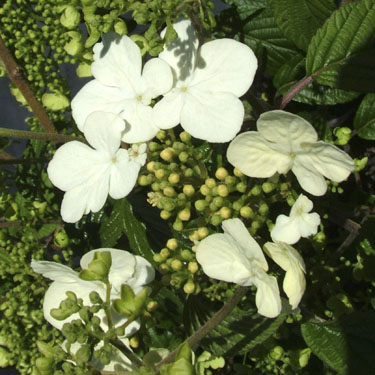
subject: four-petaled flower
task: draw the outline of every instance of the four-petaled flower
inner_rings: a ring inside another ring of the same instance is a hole
[[[198,40],[194,32],[192,24],[189,20],[181,20],[173,25],[178,35],[177,39],[169,44],[159,56],[171,66],[174,77],[174,87],[154,106],[154,116],[155,122],[159,128],[168,129],[180,124],[188,132],[193,136],[211,142],[229,142],[238,132],[243,122],[244,108],[239,98],[247,92],[253,81],[257,65],[257,60],[251,49],[246,45],[231,39],[220,39],[207,42],[198,49]]]
[[[202,267],[205,274],[212,278],[245,286],[255,285],[257,287],[256,298],[256,305],[258,309],[258,313],[267,317],[276,317],[281,312],[281,303],[277,281],[275,277],[267,274],[268,266],[267,262],[261,249],[257,242],[253,239],[240,219],[230,219],[224,221],[222,225],[224,232],[210,235],[201,241],[197,246],[196,255],[197,260]]]
[[[294,114],[279,110],[274,110],[262,114],[257,122],[258,131],[251,131],[240,134],[230,144],[227,151],[228,161],[249,177],[266,178],[270,177],[277,173],[284,174],[292,170],[302,188],[309,193],[316,196],[324,195],[327,189],[327,185],[324,177],[336,182],[344,181],[354,169],[354,161],[343,151],[332,145],[318,140],[318,136],[312,125],[302,118]]]
[[[66,143],[57,150],[47,169],[48,175],[53,184],[65,192],[61,207],[61,214],[64,221],[73,223],[79,220],[86,213],[99,211],[103,207],[108,195],[115,199],[119,199],[128,195],[135,185],[139,171],[146,159],[145,150],[146,146],[142,145],[138,147],[134,146],[130,151],[120,148],[121,139],[125,126],[124,121],[115,114],[103,112],[92,112],[85,121],[84,135],[88,142],[93,148],[78,141]],[[132,156],[136,150],[136,157]]]
[[[280,215],[277,217],[275,225],[271,232],[271,237],[273,241],[280,241],[289,244],[296,244],[301,237],[308,237],[317,233],[318,227],[321,221],[320,216],[316,213],[309,213],[313,207],[313,202],[304,195],[302,193],[292,206],[289,217],[285,215]]]
[[[86,84],[77,94],[72,101],[72,113],[79,129],[84,132],[86,118],[94,111],[103,111],[118,114],[125,120],[127,126],[122,138],[124,142],[131,143],[144,142],[153,138],[159,129],[154,123],[152,113],[151,100],[165,93],[171,89],[173,81],[171,70],[166,62],[158,58],[154,58],[147,61],[142,70],[142,59],[139,47],[127,36],[118,36],[115,32],[102,35],[102,42],[94,45],[94,61],[90,68],[95,79]]]
[[[283,288],[289,299],[289,302],[293,309],[297,307],[304,293],[306,286],[306,282],[304,273],[306,273],[305,266],[303,259],[296,249],[286,243],[278,242],[274,243],[268,241],[264,246],[265,252],[286,272],[283,284]]]
[[[89,296],[91,292],[97,292],[104,302],[106,299],[106,289],[105,284],[99,281],[89,281],[83,280],[79,277],[79,273],[64,265],[58,263],[46,261],[36,261],[32,259],[31,266],[34,271],[53,281],[50,285],[44,297],[43,308],[44,317],[50,324],[59,330],[62,330],[64,324],[80,318],[79,313],[75,313],[63,320],[57,320],[51,314],[51,309],[58,308],[61,302],[67,298],[66,292],[72,292],[76,294],[77,298],[81,298],[85,306],[91,306],[91,304]],[[140,256],[135,256],[127,251],[109,248],[94,249],[84,255],[79,262],[82,269],[87,269],[89,263],[93,260],[95,251],[106,251],[110,252],[112,260],[112,264],[109,271],[108,278],[111,284],[110,297],[111,302],[121,297],[121,284],[128,284],[137,294],[147,284],[154,280],[155,271],[149,262]],[[125,370],[129,369],[129,362],[121,353],[114,352],[112,360],[110,364],[101,369],[112,372],[115,368]],[[127,336],[133,335],[140,327],[139,321],[133,321],[126,327],[124,336],[118,337],[123,341],[124,345],[128,344]],[[127,320],[124,316],[118,315],[115,311],[111,310],[112,323],[116,326],[124,324]],[[108,324],[104,310],[101,310],[94,315],[100,318],[100,326],[106,332],[108,329]],[[80,348],[78,342],[72,350]]]

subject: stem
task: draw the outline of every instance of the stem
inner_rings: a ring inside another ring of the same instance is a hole
[[[87,143],[84,138],[72,136],[53,133],[48,133],[36,132],[16,130],[5,128],[0,128],[0,136],[12,137],[26,139],[32,139],[48,141],[53,141],[57,143],[65,143],[71,141],[79,141],[85,143]]]
[[[46,111],[39,101],[36,98],[27,81],[23,75],[21,68],[17,64],[9,51],[0,36],[0,58],[6,71],[8,76],[20,91],[24,97],[31,108],[33,112],[38,119],[44,130],[48,133],[57,133],[57,132],[53,124],[49,118]]]
[[[279,108],[282,109],[292,100],[294,96],[309,84],[311,83],[313,79],[312,75],[309,76],[304,78],[298,82],[283,96],[279,105]]]
[[[120,350],[132,363],[132,365],[133,365],[138,368],[144,365],[142,361],[126,346],[123,342],[116,338],[117,339],[111,339],[110,342],[113,346]]]
[[[248,288],[239,286],[236,290],[232,297],[226,302],[222,308],[218,311],[202,326],[192,335],[181,344],[173,351],[166,357],[156,365],[157,373],[153,375],[159,374],[160,367],[164,364],[169,363],[174,361],[176,355],[180,349],[183,344],[187,343],[191,346],[195,345],[204,337],[224,319],[233,309],[240,301],[247,292]]]
[[[109,281],[107,281],[106,284],[106,301],[104,307],[105,312],[108,324],[108,328],[111,329],[113,326],[112,318],[110,309],[111,307],[111,285]]]

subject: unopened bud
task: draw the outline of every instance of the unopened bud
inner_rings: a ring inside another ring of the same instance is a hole
[[[195,191],[194,187],[191,185],[184,185],[183,188],[183,193],[188,197],[190,197],[194,195]]]
[[[161,150],[160,156],[162,159],[168,162],[172,161],[175,155],[175,152],[173,148],[169,147],[167,147],[167,148],[162,151]]]
[[[174,238],[172,238],[168,240],[166,246],[168,249],[173,250],[177,249],[178,245],[178,241]]]
[[[195,290],[195,284],[191,281],[187,282],[184,286],[183,289],[186,294],[190,294],[194,292]]]
[[[217,169],[215,173],[215,177],[220,180],[224,180],[228,175],[228,171],[225,168],[221,167]]]
[[[190,209],[186,208],[185,209],[179,212],[178,214],[178,218],[182,221],[188,221],[190,218],[191,214]]]
[[[227,197],[229,193],[228,187],[225,185],[219,185],[217,188],[217,192],[220,197]]]
[[[199,267],[197,262],[192,261],[188,263],[188,271],[191,273],[196,273],[198,271]]]
[[[244,175],[236,166],[233,171],[233,174],[237,177],[243,177]]]
[[[243,218],[248,219],[253,217],[254,215],[254,213],[250,206],[243,206],[240,210],[240,214]]]

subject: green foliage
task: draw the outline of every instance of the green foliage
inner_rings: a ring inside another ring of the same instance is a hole
[[[354,121],[354,127],[357,131],[359,136],[364,139],[371,140],[375,140],[375,94],[367,94],[363,99],[356,113]]]
[[[373,367],[372,363],[375,353],[375,314],[372,310],[371,312],[358,312],[347,315],[336,321],[323,323],[309,322],[301,325],[302,334],[306,342],[316,355],[331,367],[343,375],[355,373],[361,375],[368,374],[369,369]]]
[[[297,47],[305,51],[307,50],[311,39],[326,20],[336,8],[333,0],[309,0],[270,0],[271,7],[272,6],[277,24],[287,38],[294,42]]]
[[[307,51],[306,66],[307,74],[313,74],[315,79],[320,83],[333,87],[362,92],[374,92],[375,88],[375,79],[373,67],[375,59],[375,50],[373,28],[375,21],[375,2],[372,0],[362,0],[364,1],[355,2],[344,5],[338,10],[334,12],[321,29],[320,28],[311,41]]]

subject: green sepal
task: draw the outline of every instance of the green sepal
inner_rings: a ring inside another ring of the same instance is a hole
[[[180,358],[175,362],[168,368],[168,375],[194,375],[195,373],[194,368],[190,361],[184,358]]]
[[[48,357],[39,357],[41,358],[37,358],[35,362],[36,367],[39,371],[44,372],[48,370],[52,370],[52,368],[54,364],[54,360],[52,358]]]
[[[66,6],[63,13],[60,18],[60,21],[63,26],[69,29],[73,29],[77,27],[79,25],[80,21],[80,13],[74,6],[70,5]]]
[[[36,341],[37,346],[40,353],[44,355],[43,356],[50,358],[54,358],[55,356],[54,349],[52,345],[48,343],[42,342],[44,341]]]
[[[134,301],[134,314],[139,315],[140,312],[145,305],[149,296],[150,292],[149,288],[144,288],[135,296]]]
[[[54,319],[59,320],[64,320],[68,318],[68,317],[72,315],[72,312],[67,310],[65,310],[58,308],[54,308],[56,309],[51,309],[50,314]]]
[[[79,278],[86,281],[97,281],[102,279],[95,273],[91,271],[87,270],[81,270],[79,274]]]
[[[180,348],[176,356],[176,359],[180,359],[183,358],[187,360],[190,364],[192,361],[192,351],[190,346],[189,343],[185,342]]]
[[[132,306],[128,306],[130,305],[124,301],[120,299],[116,299],[118,300],[114,300],[112,305],[115,311],[119,314],[126,315],[124,316],[129,317],[131,316],[133,311],[133,307]]]

